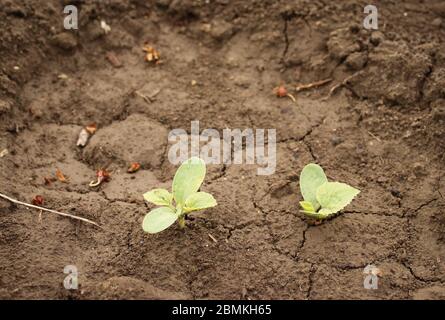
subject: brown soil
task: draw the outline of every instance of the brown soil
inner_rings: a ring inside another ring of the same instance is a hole
[[[379,32],[362,29],[364,1],[302,0],[298,1],[192,0],[143,0],[73,1],[79,8],[79,31],[63,30],[63,4],[69,1],[0,0],[0,151],[7,148],[10,153],[0,159],[0,192],[29,203],[35,195],[43,195],[47,207],[96,220],[103,229],[48,213],[39,222],[39,213],[0,199],[0,298],[55,298],[68,299],[108,298],[325,299],[416,299],[445,297],[445,156],[445,4],[442,0],[418,1],[379,1]],[[155,187],[169,187],[176,168],[167,161],[167,133],[174,128],[190,129],[190,120],[200,120],[201,128],[277,128],[278,148],[277,172],[270,176],[256,176],[256,167],[235,165],[211,167],[202,189],[213,193],[219,204],[216,208],[191,215],[184,231],[175,226],[157,235],[144,234],[140,223],[150,208],[140,195]],[[363,191],[343,213],[320,225],[311,225],[299,212],[298,176],[303,166],[312,161],[322,165],[330,178],[354,185]],[[378,291],[363,289],[363,268],[372,262],[382,270]],[[80,290],[70,292],[62,287],[64,265],[75,264],[80,272]],[[94,191],[88,186],[97,168],[111,161],[112,180]],[[99,129],[84,150],[75,146],[81,127],[96,121]],[[147,41],[161,52],[162,63],[153,67],[143,60],[142,46]],[[291,85],[316,81],[333,77],[330,84],[296,94]],[[297,103],[274,96],[272,89],[283,82],[297,98]],[[53,176],[58,167],[70,180],[44,185],[44,177]],[[131,161],[140,161],[143,169],[132,175],[125,172]],[[118,69],[105,57],[111,51],[123,64]],[[112,27],[105,36],[98,22],[103,19]],[[345,85],[328,98],[329,89],[347,79]],[[153,98],[146,102],[136,91]]]

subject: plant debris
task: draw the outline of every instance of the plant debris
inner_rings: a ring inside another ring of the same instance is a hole
[[[8,149],[3,149],[0,153],[0,158],[2,158],[9,154],[9,153]]]
[[[48,212],[57,214],[61,216],[63,216],[82,221],[95,225],[99,227],[100,227],[97,223],[88,219],[69,214],[53,210],[38,206],[39,205],[30,204],[12,198],[0,193],[0,197],[9,201],[16,204],[21,205],[32,208],[37,209]]]
[[[113,67],[118,68],[122,67],[122,63],[121,62],[118,58],[114,53],[115,52],[107,52],[106,54],[106,58],[110,63]]]
[[[208,233],[209,238],[214,242],[217,243],[218,241],[217,240],[212,234]]]
[[[92,124],[87,125],[85,128],[87,132],[91,135],[92,135],[97,131],[97,127],[96,123],[92,123]]]
[[[146,102],[149,104],[155,101],[155,97],[160,93],[162,89],[157,89],[149,96],[142,93],[136,90],[134,93],[135,94],[140,97]]]
[[[56,176],[59,181],[63,183],[68,183],[68,179],[65,176],[60,169],[57,168],[56,172]]]
[[[161,63],[160,57],[160,53],[153,47],[147,44],[145,44],[142,50],[147,53],[146,54],[145,57],[145,61],[152,63],[157,64]]]
[[[289,97],[293,102],[297,102],[296,101],[295,97],[291,94],[290,95],[285,87],[286,86],[281,85],[281,86],[274,88],[274,93],[275,93],[277,97]]]
[[[51,177],[45,177],[43,178],[44,180],[44,184],[48,186],[50,186],[54,181],[55,183],[56,179]]]
[[[82,129],[79,134],[78,139],[76,145],[81,147],[85,147],[88,142],[90,137],[97,131],[97,125],[94,123],[92,123],[83,128]]]
[[[332,81],[332,78],[327,78],[329,79],[326,79],[310,83],[306,84],[301,84],[296,86],[295,90],[298,92],[314,88],[322,86]]]
[[[105,182],[108,182],[111,178],[110,173],[105,169],[98,169],[96,173],[97,178],[96,181],[91,181],[89,185],[91,187],[96,187],[100,185]]]
[[[100,25],[100,26],[104,31],[105,34],[109,33],[111,31],[111,27],[103,20],[101,20]]]
[[[42,196],[38,195],[36,195],[32,200],[32,204],[38,206],[40,206],[44,204],[44,198]]]
[[[132,162],[130,166],[127,171],[129,173],[134,173],[138,171],[141,167],[140,163],[136,162]]]

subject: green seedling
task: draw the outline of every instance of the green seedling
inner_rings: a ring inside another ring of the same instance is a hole
[[[360,191],[344,183],[336,182],[329,182],[323,170],[319,165],[310,163],[304,167],[300,175],[300,188],[304,201],[300,201],[300,205],[303,210],[299,210],[309,217],[314,219],[321,220],[325,219],[337,213],[348,205]]]
[[[154,189],[144,194],[143,196],[145,200],[161,207],[154,209],[147,214],[143,221],[143,230],[152,234],[160,232],[168,228],[177,220],[182,229],[185,225],[185,216],[191,212],[216,206],[217,202],[211,194],[204,192],[198,192],[206,173],[206,167],[204,161],[196,157],[192,157],[181,164],[176,173],[173,180],[172,193],[165,189]]]

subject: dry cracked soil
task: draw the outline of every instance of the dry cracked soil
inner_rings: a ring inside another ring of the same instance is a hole
[[[445,21],[445,2],[437,0],[379,1],[379,30],[367,30],[362,27],[364,1],[288,0],[155,0],[87,1],[0,0],[0,150],[9,150],[0,159],[0,192],[27,203],[37,195],[43,196],[46,207],[95,220],[101,228],[49,213],[43,213],[0,199],[0,299],[445,299]],[[213,193],[219,206],[189,216],[185,230],[174,226],[157,235],[144,234],[140,222],[152,206],[144,202],[141,194],[155,187],[169,187],[176,167],[168,162],[168,133],[175,128],[189,129],[192,120],[199,120],[201,128],[273,128],[277,130],[277,167],[274,175],[259,176],[252,165],[210,165],[202,190]],[[362,190],[359,196],[339,215],[319,225],[312,224],[299,211],[299,172],[309,161],[321,164],[330,179],[346,182]],[[79,8],[79,30],[63,29],[63,7],[71,3]],[[377,290],[365,290],[363,270],[370,263],[382,270]],[[65,290],[63,267],[74,264],[79,270],[79,290]],[[99,128],[84,149],[75,145],[81,128],[94,122]],[[112,179],[94,190],[88,186],[99,168],[108,164]],[[142,48],[148,42],[161,53],[161,64],[146,63]],[[296,92],[293,87],[329,78],[333,81],[317,88]],[[283,83],[297,100],[276,97],[272,90]],[[44,177],[53,177],[58,168],[69,180],[45,183]],[[130,162],[141,162],[141,170],[133,174],[126,173]],[[102,19],[112,28],[107,34],[100,26]]]

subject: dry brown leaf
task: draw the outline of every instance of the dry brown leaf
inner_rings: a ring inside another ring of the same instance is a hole
[[[140,163],[136,162],[132,162],[130,166],[127,171],[129,173],[134,173],[138,171],[141,167]]]
[[[87,132],[91,135],[95,135],[93,134],[97,131],[97,127],[96,123],[92,123],[88,125],[85,128]]]
[[[50,186],[54,181],[55,183],[56,179],[49,177],[44,177],[44,184],[48,186]]]
[[[36,195],[32,200],[32,204],[38,206],[42,206],[44,202],[44,198],[42,196],[38,195]]]
[[[59,181],[64,183],[68,183],[68,181],[64,174],[62,173],[60,169],[57,169],[56,171],[56,175]]]
[[[147,44],[145,44],[142,50],[147,53],[146,54],[145,57],[145,61],[149,62],[153,62],[157,65],[160,61],[160,53],[153,47]]]

